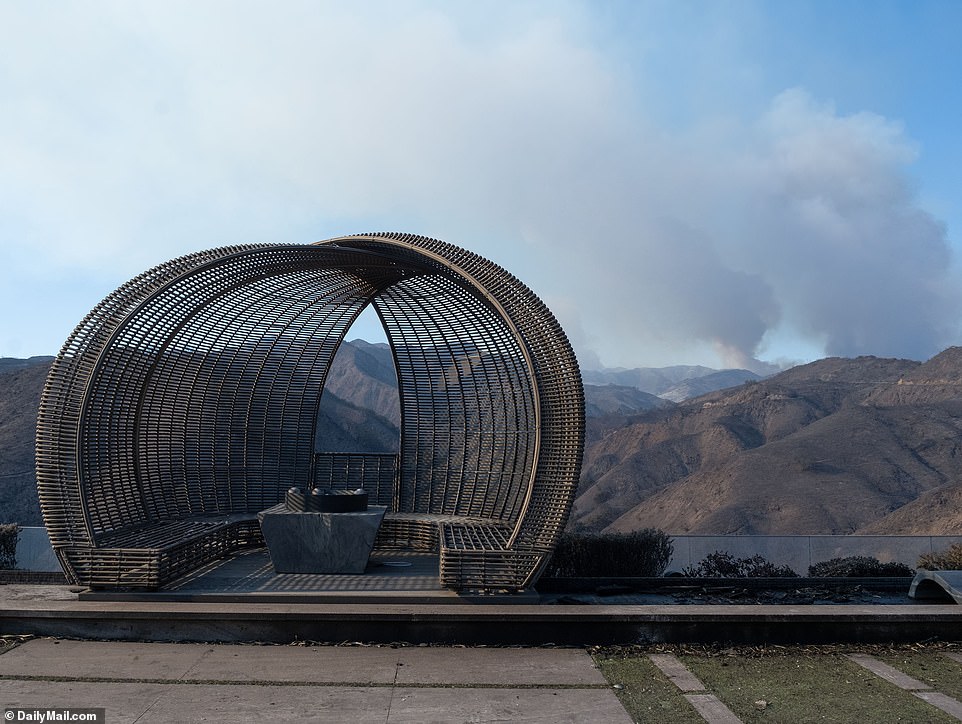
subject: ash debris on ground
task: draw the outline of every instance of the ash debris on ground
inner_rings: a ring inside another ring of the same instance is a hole
[[[836,586],[803,585],[788,589],[769,589],[753,587],[700,585],[688,587],[643,591],[638,591],[626,586],[603,586],[589,592],[542,595],[542,603],[553,605],[724,605],[842,605],[901,604],[912,605],[917,602],[908,597],[908,591],[884,591],[868,589],[860,585]]]

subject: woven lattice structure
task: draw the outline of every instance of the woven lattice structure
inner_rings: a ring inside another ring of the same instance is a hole
[[[479,256],[440,241],[403,234],[374,234],[339,238],[312,245],[258,245],[217,248],[165,263],[128,282],[96,307],[75,329],[52,366],[40,405],[37,438],[37,476],[42,512],[53,545],[71,580],[98,587],[157,587],[239,547],[261,543],[255,513],[282,501],[287,488],[365,486],[373,503],[389,506],[377,545],[439,551],[441,584],[455,588],[525,588],[537,578],[566,521],[580,471],[584,433],[583,390],[576,360],[559,324],[538,298],[505,270]],[[318,453],[317,418],[327,373],[348,328],[367,306],[373,306],[385,328],[398,372],[401,430],[398,455]]]

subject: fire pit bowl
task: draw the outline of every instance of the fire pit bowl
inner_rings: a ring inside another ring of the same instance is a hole
[[[309,497],[307,495],[307,512],[339,513],[362,512],[368,510],[368,493],[362,490],[345,490],[321,491],[314,489]]]

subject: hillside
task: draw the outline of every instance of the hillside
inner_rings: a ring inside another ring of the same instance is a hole
[[[655,411],[630,418],[587,447],[583,478],[572,520],[572,527],[621,531],[653,526],[677,533],[747,534],[832,533],[876,533],[951,530],[958,519],[952,504],[962,497],[956,486],[962,479],[962,350],[953,347],[925,363],[867,357],[852,359],[828,359],[797,367],[765,380],[695,398],[667,411]],[[934,509],[942,521],[932,521]]]
[[[372,344],[362,340],[355,340],[342,344],[329,371],[322,406],[322,411],[330,394],[354,407],[363,410],[370,410],[393,425],[395,437],[400,424],[400,413],[397,390],[397,379],[390,347],[386,344]]]
[[[584,370],[582,374],[585,385],[605,386],[610,385],[633,388],[675,402],[680,401],[715,390],[740,384],[749,380],[758,380],[761,376],[746,370],[716,370],[701,366],[678,365],[658,368],[608,368],[600,370]]]
[[[39,525],[40,513],[35,484],[34,442],[37,410],[44,381],[52,358],[35,358],[27,360],[0,359],[0,522],[21,522],[28,525]]]
[[[671,402],[633,387],[613,385],[591,385],[585,384],[585,407],[586,417],[593,418],[611,415],[631,415],[640,412],[655,409],[662,409],[673,406]]]
[[[17,358],[0,357],[0,374],[29,368],[50,363],[54,358],[50,356],[38,356],[25,359]]]
[[[676,403],[629,385],[586,384],[587,440],[583,476],[571,521],[572,528],[618,531],[654,526],[676,533],[748,534],[835,533],[956,533],[962,526],[962,349],[952,348],[924,363],[870,357],[819,360],[762,380],[739,377],[739,371],[707,372],[702,368],[667,368],[648,372],[669,390],[743,379],[738,385]],[[399,414],[392,354],[386,345],[354,341],[343,345],[333,366],[319,414],[318,450],[390,451],[397,450]],[[27,360],[0,360],[0,522],[40,523],[34,480],[33,444],[36,410],[50,357]],[[622,374],[637,381],[648,373],[629,369]]]
[[[674,402],[680,402],[718,390],[734,387],[747,382],[762,379],[758,374],[745,370],[732,369],[713,372],[684,380],[659,393],[658,397]]]
[[[397,450],[399,414],[393,361],[388,346],[357,341],[342,345],[331,371],[328,384],[319,413],[316,449],[326,451],[346,451],[390,452]],[[42,525],[35,481],[34,443],[37,410],[43,385],[52,357],[39,357],[28,360],[0,359],[0,522],[17,522],[23,525]]]
[[[400,421],[396,376],[391,349],[385,344],[372,344],[359,339],[342,344],[330,371],[319,414],[315,448],[319,451],[363,451],[388,452],[397,450]],[[33,446],[39,397],[52,357],[35,357],[30,359],[0,358],[0,522],[19,522],[25,525],[37,525],[41,522],[35,487]],[[670,407],[674,403],[633,387],[606,384],[586,386],[586,407],[590,420],[602,420],[600,429],[613,424],[619,425],[625,416],[648,410]],[[722,384],[730,378],[713,376],[715,371],[704,368],[668,368],[667,371],[624,370],[629,377],[658,379],[670,388],[680,379],[704,375],[714,385]]]

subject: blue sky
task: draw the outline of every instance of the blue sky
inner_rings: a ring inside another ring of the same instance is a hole
[[[956,177],[962,167],[961,2],[643,2],[628,2],[88,2],[0,3],[0,356],[52,355],[89,309],[121,283],[158,263],[200,249],[241,242],[310,242],[342,234],[384,230],[410,231],[454,242],[497,261],[525,281],[556,312],[586,367],[691,364],[755,367],[858,353],[923,359],[962,339],[962,191]]]

